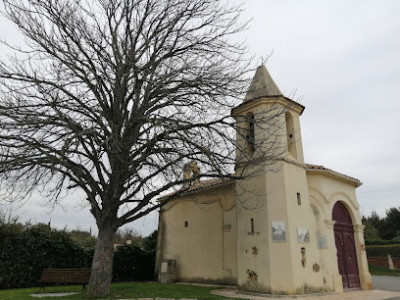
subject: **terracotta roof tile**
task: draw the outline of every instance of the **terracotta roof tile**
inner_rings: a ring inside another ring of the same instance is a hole
[[[340,177],[353,182],[356,186],[357,187],[363,184],[362,183],[360,180],[359,180],[353,177],[335,171],[325,167],[321,165],[307,164],[305,164],[306,170],[310,170],[313,171],[313,170],[325,172],[329,173],[332,175]]]
[[[234,182],[234,180],[229,178],[214,178],[212,179],[205,180],[198,182],[193,182],[192,185],[187,188],[183,187],[179,190],[173,192],[162,196],[159,200],[162,200],[174,195],[184,195],[193,192],[210,188],[224,185],[229,184]]]
[[[207,189],[232,183],[234,182],[234,179],[226,178],[215,178],[211,179],[205,180],[198,182],[193,182],[192,185],[187,188],[181,188],[181,189],[162,196],[158,199],[162,201],[162,200],[175,195],[177,196],[184,195],[189,193]],[[321,165],[305,164],[305,169],[311,171],[318,171],[325,172],[333,176],[341,178],[351,182],[357,187],[363,184],[361,181],[353,177],[334,171]]]

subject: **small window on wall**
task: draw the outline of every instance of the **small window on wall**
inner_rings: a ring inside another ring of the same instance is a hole
[[[248,235],[251,235],[260,234],[255,232],[254,220],[252,217],[250,220],[250,232],[249,230]]]
[[[288,112],[286,112],[285,117],[286,126],[287,142],[287,148],[289,153],[295,158],[297,158],[296,143],[296,141],[294,129],[294,124],[292,115]]]
[[[187,228],[188,226],[188,221],[185,221],[184,223],[184,227]]]
[[[248,132],[246,136],[246,141],[251,151],[254,151],[255,149],[255,134],[254,130],[255,124],[255,118],[253,113],[249,113],[247,116],[248,122]]]
[[[297,203],[300,207],[301,203],[301,197],[300,193],[297,193]]]

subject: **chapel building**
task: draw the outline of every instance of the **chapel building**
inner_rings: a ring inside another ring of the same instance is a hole
[[[372,289],[371,277],[368,269],[361,218],[355,189],[362,184],[359,180],[318,165],[311,165],[304,162],[300,123],[300,117],[305,107],[283,95],[264,66],[259,66],[243,102],[232,110],[232,117],[236,119],[238,130],[244,130],[236,134],[238,148],[235,175],[247,174],[246,179],[240,181],[215,179],[196,182],[184,192],[177,193],[161,208],[160,215],[157,257],[157,267],[160,281],[207,282],[233,284],[243,290],[275,294],[300,294],[318,292],[341,292],[351,289]],[[250,158],[266,163],[246,165]]]

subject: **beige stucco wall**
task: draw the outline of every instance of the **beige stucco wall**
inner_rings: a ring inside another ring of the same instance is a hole
[[[269,251],[267,218],[268,204],[266,196],[267,194],[267,178],[265,173],[261,172],[254,177],[251,177],[243,181],[236,181],[236,187],[237,209],[237,253],[238,261],[237,265],[238,271],[238,285],[248,290],[264,289],[269,286],[270,270],[270,262]],[[254,272],[256,276],[253,280],[249,280],[250,274]],[[251,225],[252,219],[254,224],[253,231]],[[253,173],[251,169],[248,172]]]
[[[362,246],[364,242],[360,215],[354,185],[346,181],[315,171],[306,171],[301,167],[285,162],[280,162],[280,166],[274,166],[274,172],[259,173],[258,176],[236,184],[236,196],[234,185],[219,187],[184,196],[170,202],[162,210],[160,223],[163,242],[161,258],[176,260],[176,279],[182,281],[193,281],[202,282],[209,281],[234,283],[246,289],[276,293],[296,294],[315,291],[343,291],[341,277],[338,271],[335,242],[333,232],[332,209],[336,201],[342,201],[348,209],[353,219],[361,285],[363,289],[371,289],[371,279],[367,265],[366,254]],[[272,237],[272,221],[284,221],[286,226],[286,241],[274,241]],[[306,242],[299,242],[297,228],[309,229],[310,240]],[[249,271],[257,273],[257,281],[249,279]],[[306,249],[304,266],[303,267],[301,250],[302,246]],[[297,193],[301,194],[301,204],[298,203]],[[251,219],[255,230],[251,232]],[[185,228],[185,220],[189,224]]]
[[[371,288],[371,278],[368,270],[360,215],[353,181],[326,171],[306,170],[304,163],[299,116],[302,110],[297,106],[290,106],[284,98],[272,98],[248,103],[236,110],[234,114],[240,127],[246,128],[246,115],[251,112],[255,118],[271,118],[266,128],[256,126],[254,130],[256,149],[253,153],[246,143],[246,130],[237,135],[237,159],[236,174],[249,176],[243,181],[237,180],[234,185],[215,187],[180,196],[163,207],[160,216],[160,230],[162,249],[159,260],[167,259],[176,260],[176,280],[202,282],[206,281],[229,282],[237,284],[241,289],[271,293],[299,294],[320,291],[343,292],[342,281],[338,269],[332,217],[332,207],[338,201],[342,201],[348,209],[353,219],[360,279],[363,290]],[[272,227],[273,222],[284,222],[286,230],[286,237],[284,241],[273,240]],[[309,230],[309,241],[299,241],[298,229]],[[250,156],[258,163],[251,166],[243,165]],[[288,153],[288,143],[295,143],[292,153]],[[291,126],[285,126],[285,120],[290,120]],[[293,134],[293,140],[288,139]],[[186,220],[188,227],[184,226]]]
[[[315,236],[317,230],[309,200],[306,172],[303,166],[304,161],[299,117],[300,111],[298,107],[292,105],[283,98],[266,98],[246,105],[237,110],[234,114],[243,116],[250,112],[261,120],[265,118],[269,120],[266,128],[256,126],[255,131],[256,151],[251,155],[267,160],[262,161],[252,168],[236,168],[237,175],[243,171],[247,174],[256,174],[241,182],[236,182],[238,237],[237,253],[238,257],[238,285],[243,289],[265,292],[294,294],[308,292],[312,290],[333,290],[333,286],[327,282],[321,274],[321,270],[313,271],[313,265],[317,264],[320,268],[322,264],[315,239],[305,242],[298,242],[298,229],[308,229],[311,236]],[[286,229],[286,241],[275,241],[272,236],[272,222],[284,222]],[[246,153],[242,152],[245,142],[242,135],[237,136],[239,148],[237,152],[237,158],[246,157]],[[255,234],[249,234],[251,218],[256,226]],[[245,126],[245,120],[237,118],[238,126]],[[293,143],[296,145],[288,151],[288,143]],[[305,254],[303,258],[301,251],[305,247]],[[256,279],[248,274],[257,274]],[[256,255],[253,251],[254,247],[258,250]],[[286,121],[290,121],[290,126],[286,126]],[[301,203],[297,203],[300,197]]]
[[[234,191],[232,185],[227,186],[187,195],[172,201],[163,207],[161,212],[160,221],[163,242],[160,260],[176,260],[176,281],[190,281],[205,282],[210,281],[232,283],[236,282],[236,213]],[[184,226],[187,221],[187,227]]]
[[[241,288],[256,291],[295,294],[319,291],[328,291],[343,292],[342,280],[338,270],[333,230],[332,211],[333,205],[338,201],[343,201],[352,215],[355,232],[356,248],[361,285],[362,289],[371,289],[371,279],[368,269],[365,251],[363,247],[364,241],[358,202],[356,201],[355,184],[338,176],[331,176],[313,171],[308,172],[301,166],[283,161],[270,167],[275,171],[260,173],[258,177],[249,179],[237,185],[237,198],[240,203],[249,205],[257,203],[258,207],[242,205],[237,205],[238,235],[238,284]],[[272,237],[272,224],[275,220],[284,222],[286,227],[286,241],[274,241]],[[298,240],[298,228],[309,229],[310,240],[306,243]],[[254,219],[255,234],[250,234],[250,219]],[[249,277],[248,270],[257,273],[257,281]],[[297,194],[300,194],[301,204],[298,203]],[[306,252],[303,258],[301,251],[302,247]],[[252,251],[253,247],[257,248],[257,255]],[[301,259],[305,258],[304,266]],[[240,198],[247,198],[247,202]]]
[[[247,198],[255,197],[264,198],[264,200],[259,200],[260,206],[256,208],[237,205],[238,223],[238,284],[241,288],[256,291],[262,291],[266,292],[296,294],[315,291],[329,291],[334,290],[333,282],[326,279],[329,274],[321,256],[317,238],[318,224],[315,219],[309,199],[306,175],[304,168],[285,162],[281,162],[271,167],[274,171],[269,171],[256,178],[250,178],[243,183],[237,184],[238,200],[245,195],[243,190],[249,191]],[[286,229],[286,241],[274,241],[272,235],[272,225],[275,221],[284,222]],[[310,238],[309,242],[299,242],[298,237],[298,228],[309,230]],[[254,271],[257,275],[257,282],[248,277],[247,270]],[[255,234],[250,234],[250,219],[254,219]],[[301,248],[306,248],[304,267],[303,267]],[[252,251],[255,246],[258,250],[256,256]],[[297,194],[300,194],[301,202],[299,205]],[[254,201],[240,202],[252,204]]]
[[[289,163],[283,165],[284,173],[285,190],[287,197],[287,238],[290,249],[293,273],[293,287],[295,293],[318,291],[328,291],[333,289],[332,285],[326,282],[323,273],[323,264],[320,257],[318,247],[318,242],[315,236],[318,229],[317,225],[314,221],[312,208],[309,201],[306,172],[303,168]],[[298,229],[305,229],[309,231],[309,241],[298,241]],[[297,194],[300,194],[300,203],[298,203]],[[304,257],[302,254],[302,248],[305,249]],[[304,265],[302,262],[303,257],[305,259]],[[274,245],[276,241],[271,244]]]
[[[249,290],[293,294],[307,292],[311,290],[333,290],[333,285],[328,283],[321,274],[322,270],[322,264],[316,240],[310,238],[310,242],[298,242],[298,229],[308,229],[311,236],[315,236],[317,230],[309,200],[306,172],[303,166],[304,161],[299,117],[300,111],[298,107],[294,106],[283,98],[267,98],[256,102],[250,103],[234,112],[238,115],[245,115],[250,111],[259,119],[268,118],[267,128],[255,127],[256,150],[253,156],[269,159],[252,168],[237,168],[237,174],[244,170],[248,174],[255,174],[244,181],[236,183],[237,201],[246,205],[237,205],[238,235],[238,284],[241,288]],[[275,241],[272,236],[272,222],[284,222],[286,229],[286,241]],[[256,227],[256,235],[248,234],[251,219],[253,219]],[[239,146],[245,144],[242,136],[237,136]],[[305,265],[302,264],[302,248],[305,248]],[[237,118],[239,126],[245,126],[245,120]],[[257,280],[248,275],[248,271],[254,272],[257,276]],[[239,149],[236,157],[246,157]],[[293,143],[296,145],[288,151],[288,143]],[[317,264],[320,270],[313,271],[313,264]],[[255,256],[252,250],[255,246],[259,250]],[[266,152],[271,157],[262,157]],[[300,196],[301,204],[297,203]],[[254,203],[259,204],[255,209]],[[290,120],[290,125],[285,124]]]
[[[316,220],[320,225],[318,235],[326,239],[327,248],[321,250],[321,256],[327,268],[327,278],[332,281],[336,291],[343,291],[341,277],[339,274],[336,257],[336,249],[333,229],[334,223],[332,220],[332,213],[333,207],[337,201],[344,203],[352,218],[355,234],[355,242],[360,280],[362,289],[372,289],[371,276],[368,269],[367,258],[364,243],[363,227],[354,185],[348,181],[339,177],[330,176],[318,171],[308,171],[307,176],[310,195],[310,202],[317,209]]]

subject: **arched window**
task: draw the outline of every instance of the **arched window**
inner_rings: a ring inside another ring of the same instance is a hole
[[[293,117],[292,116],[289,112],[286,112],[285,115],[286,130],[287,138],[287,144],[288,152],[295,158],[297,158],[296,143],[296,139],[294,129]]]
[[[251,151],[254,151],[255,149],[255,134],[254,130],[255,124],[255,118],[253,113],[249,113],[248,115],[247,113],[248,125],[248,132],[246,136],[246,141]]]

